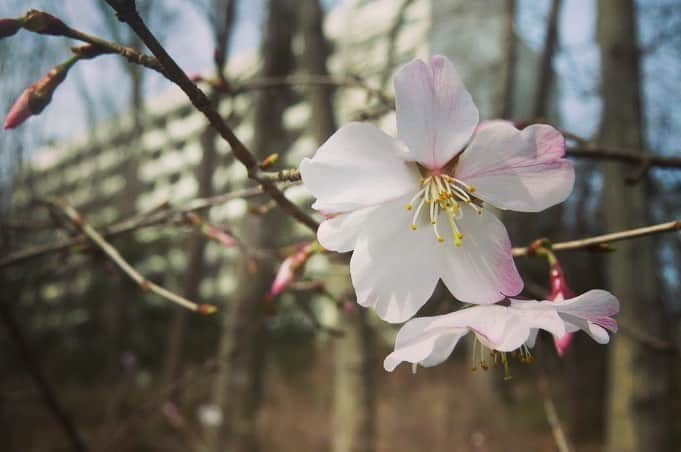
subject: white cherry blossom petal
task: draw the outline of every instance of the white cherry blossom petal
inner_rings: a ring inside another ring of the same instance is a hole
[[[405,153],[403,145],[374,126],[363,123],[351,123],[342,127],[325,142],[311,159],[307,158],[301,162],[300,169],[303,182],[308,189],[317,199],[313,207],[328,214],[345,212],[377,204],[400,197],[414,190],[418,183],[419,174],[415,166],[406,162],[400,155]]]
[[[459,158],[455,171],[455,177],[475,187],[475,196],[500,208],[518,211],[535,212],[543,210],[566,199],[572,190],[574,182],[574,172],[571,162],[563,158],[566,147],[561,133],[549,125],[532,125],[520,131],[506,121],[488,121],[476,132],[471,143]]]
[[[410,230],[411,214],[405,208],[409,198],[405,197],[379,206],[369,216],[355,244],[354,252],[350,264],[352,282],[360,305],[374,308],[378,316],[386,321],[395,323],[404,322],[415,314],[430,298],[438,280],[442,266],[440,249],[444,245],[436,241],[430,228],[419,228],[415,231]]]
[[[466,308],[445,315],[413,319],[407,322],[398,333],[394,350],[384,361],[384,368],[389,371],[393,370],[402,362],[409,362],[427,367],[441,363],[449,356],[460,339],[469,332],[473,332],[478,340],[486,347],[499,352],[510,352],[521,348],[531,337],[535,327],[553,332],[565,332],[564,328],[556,310],[534,301],[529,305],[517,310],[512,306],[491,305]]]
[[[384,359],[384,368],[388,371],[392,371],[402,362],[416,363],[424,367],[431,367],[441,363],[449,357],[459,340],[469,332],[467,328],[448,327],[440,328],[432,327],[432,324],[445,316],[414,318],[403,325],[396,338],[394,351]]]
[[[318,229],[317,234],[318,241],[325,249],[338,252],[348,252],[353,250],[358,236],[369,216],[377,207],[372,206],[345,213],[338,214],[327,219],[321,223]]]
[[[467,303],[484,304],[496,303],[507,296],[517,295],[523,289],[523,283],[511,255],[511,244],[504,226],[489,209],[482,209],[481,214],[476,213],[472,208],[464,206],[462,217],[456,221],[463,235],[461,246],[457,247],[448,242],[441,249],[446,265],[440,276],[452,294],[459,300]]]
[[[442,56],[433,56],[429,65],[418,59],[406,64],[396,75],[395,84],[398,136],[408,147],[407,159],[418,162],[429,169],[441,168],[461,151],[470,138],[479,120],[479,114],[470,94],[465,88],[460,77],[449,60]]]
[[[593,338],[597,343],[604,344],[609,342],[609,335],[606,330],[613,332],[617,331],[617,322],[611,317],[619,312],[619,302],[615,296],[608,292],[603,290],[591,290],[581,295],[570,299],[552,302],[556,307],[559,313],[568,326],[568,331],[573,332],[579,330],[583,330]]]

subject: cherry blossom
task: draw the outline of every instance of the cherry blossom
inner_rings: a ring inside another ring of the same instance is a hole
[[[385,369],[392,372],[403,361],[426,367],[437,365],[447,359],[461,338],[470,332],[475,334],[477,349],[473,354],[474,368],[479,366],[484,369],[499,362],[504,365],[508,374],[509,352],[515,352],[522,362],[532,362],[530,350],[534,345],[537,330],[545,330],[557,337],[580,330],[587,332],[597,343],[606,344],[609,340],[608,330],[616,333],[617,325],[613,317],[619,310],[619,301],[611,294],[602,290],[592,290],[577,297],[560,301],[547,301],[508,299],[502,304],[472,306],[449,314],[430,317],[414,318],[402,326],[396,338],[395,350],[383,360]]]
[[[524,286],[512,259],[510,242],[505,228],[488,206],[535,213],[566,199],[573,187],[574,175],[571,163],[564,159],[564,139],[556,129],[547,125],[532,125],[521,131],[504,121],[479,122],[478,110],[450,61],[442,56],[434,56],[429,65],[419,59],[409,63],[398,72],[395,80],[398,138],[393,138],[368,123],[350,123],[341,128],[323,144],[312,158],[304,159],[300,167],[303,182],[316,199],[313,207],[327,216],[317,232],[322,247],[339,252],[354,251],[350,264],[352,282],[360,305],[374,308],[379,316],[388,322],[402,322],[412,317],[428,299],[440,278],[457,299],[470,303],[489,304],[519,293]]]

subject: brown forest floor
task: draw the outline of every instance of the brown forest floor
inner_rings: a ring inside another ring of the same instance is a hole
[[[514,401],[510,405],[484,400],[477,389],[491,383],[490,377],[471,373],[466,362],[451,361],[434,369],[422,369],[414,376],[408,366],[403,366],[392,374],[385,373],[377,362],[377,452],[448,451],[552,451],[556,449],[531,372],[525,370],[511,381],[490,386],[504,389]],[[60,398],[71,414],[93,452],[174,451],[194,450],[204,433],[196,415],[197,405],[207,402],[210,389],[210,375],[195,369],[182,386],[178,406],[184,421],[183,426],[173,427],[163,412],[164,397],[159,397],[155,382],[138,375],[135,383],[125,384],[121,379],[112,387],[59,387]],[[293,372],[272,365],[267,376],[263,407],[259,420],[262,451],[330,451],[332,400],[332,353],[320,353],[316,365],[310,369]],[[63,435],[47,412],[30,380],[18,380],[3,384],[0,394],[0,452],[70,451]],[[597,451],[598,447],[579,446],[579,451]],[[493,377],[503,380],[503,374],[497,371]]]

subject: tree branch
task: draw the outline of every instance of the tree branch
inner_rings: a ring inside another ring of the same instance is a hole
[[[564,251],[582,249],[593,251],[610,251],[609,244],[613,242],[632,239],[661,233],[681,230],[681,220],[677,220],[650,226],[612,233],[581,239],[557,243],[553,243],[550,248],[554,251]],[[515,257],[527,256],[532,253],[532,247],[519,247],[513,248],[512,253]]]
[[[187,213],[203,210],[235,199],[252,197],[264,193],[261,187],[251,188],[206,198],[199,198],[178,209],[157,208],[152,211],[126,219],[102,229],[100,233],[104,238],[111,238],[146,227],[180,220]],[[40,245],[10,254],[0,260],[0,268],[20,263],[30,259],[65,250],[71,247],[85,245],[88,241],[86,237],[80,236],[44,245]]]
[[[233,132],[203,92],[194,84],[153,35],[135,9],[135,2],[130,0],[106,0],[121,20],[125,21],[138,35],[164,68],[164,75],[182,89],[195,107],[205,115],[211,125],[231,147],[234,157],[242,163],[248,171],[248,176],[262,185],[264,191],[269,194],[282,209],[294,218],[315,232],[319,224],[313,218],[285,197],[274,181],[261,177],[261,172],[255,157]]]
[[[216,309],[213,305],[203,304],[197,304],[158,285],[148,280],[143,276],[130,264],[121,256],[117,249],[105,240],[94,228],[84,221],[83,217],[71,206],[65,202],[55,199],[47,201],[48,205],[58,208],[69,220],[74,225],[115,264],[132,280],[139,285],[144,292],[152,292],[167,300],[193,311],[203,314],[210,314],[214,313]]]

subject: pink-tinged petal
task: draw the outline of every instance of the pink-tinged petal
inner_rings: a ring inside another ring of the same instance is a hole
[[[399,155],[405,152],[403,145],[374,126],[362,123],[351,123],[342,127],[325,142],[311,159],[305,158],[300,165],[300,169],[303,182],[307,188],[317,199],[313,207],[318,210],[331,214],[345,212],[386,202],[414,191],[418,186],[419,173],[414,165],[404,161]]]
[[[484,120],[479,123],[475,129],[474,133],[476,134],[487,128],[494,127],[500,124],[504,124],[512,127],[516,127],[512,121],[501,119],[493,119],[491,120]]]
[[[453,295],[459,300],[467,303],[488,304],[497,302],[507,296],[517,295],[523,289],[523,282],[514,263],[511,253],[511,244],[504,226],[487,208],[479,216],[473,209],[463,206],[463,216],[456,222],[464,236],[460,248],[448,241],[441,249],[446,265],[440,272],[441,278]],[[444,227],[450,227],[445,219]]]
[[[607,325],[616,328],[616,324],[609,318],[615,315],[619,312],[619,301],[615,296],[605,290],[595,289],[587,292],[577,297],[561,301],[554,301],[553,303],[561,313],[567,314],[575,317],[594,322],[603,322]]]
[[[574,184],[574,172],[571,162],[562,158],[565,151],[564,139],[559,131],[548,125],[532,125],[521,131],[504,121],[495,121],[477,132],[471,143],[460,157],[455,170],[455,177],[475,187],[475,196],[500,208],[519,211],[532,212],[540,211],[565,200],[571,192]]]
[[[412,319],[403,326],[397,336],[394,350],[384,361],[385,370],[392,371],[402,362],[409,362],[427,367],[441,363],[450,355],[461,337],[471,331],[486,348],[502,352],[511,352],[534,340],[538,329],[542,329],[552,333],[565,334],[564,325],[554,307],[535,301],[520,301],[512,300],[509,306],[495,305],[475,306],[444,315]]]
[[[430,66],[418,59],[411,62],[400,69],[395,78],[395,84],[398,136],[408,147],[407,160],[416,161],[429,169],[437,169],[442,167],[458,154],[470,138],[479,120],[479,114],[470,94],[465,88],[460,77],[449,60],[442,56],[433,56]]]
[[[33,115],[30,108],[30,98],[31,88],[25,90],[12,106],[9,112],[3,127],[6,130],[16,128],[24,122],[31,116]]]
[[[611,317],[619,312],[619,302],[616,297],[604,290],[591,290],[577,297],[564,300],[548,301],[542,303],[554,306],[565,323],[568,332],[584,331],[600,344],[609,343],[609,336],[607,330],[617,332],[617,322]]]
[[[350,271],[358,302],[362,306],[374,308],[378,316],[386,321],[396,323],[403,322],[413,316],[430,297],[437,283],[442,265],[441,258],[443,244],[437,242],[430,228],[420,228],[415,231],[410,230],[411,213],[405,209],[409,196],[378,206],[366,220],[365,225],[356,241],[353,255],[350,262]]]

